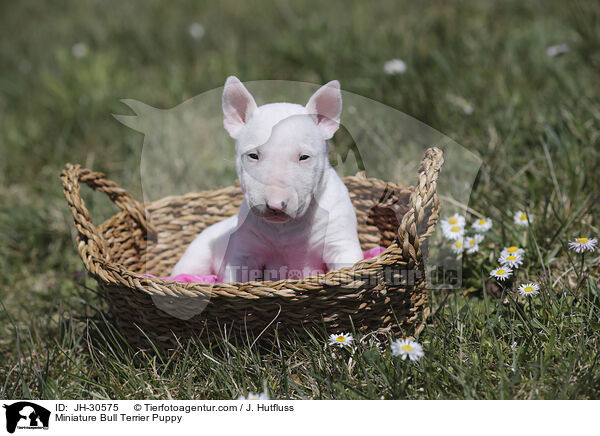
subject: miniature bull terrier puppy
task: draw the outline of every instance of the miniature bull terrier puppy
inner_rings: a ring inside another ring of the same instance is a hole
[[[299,279],[306,276],[353,265],[363,257],[357,233],[357,219],[347,189],[330,164],[328,141],[339,128],[342,100],[339,81],[332,81],[318,89],[305,106],[288,103],[276,103],[257,106],[253,97],[239,80],[234,76],[227,78],[222,97],[225,129],[235,141],[236,169],[244,196],[238,214],[208,227],[197,236],[174,267],[171,276],[185,273],[199,275],[218,275],[224,282],[239,282],[257,280]]]

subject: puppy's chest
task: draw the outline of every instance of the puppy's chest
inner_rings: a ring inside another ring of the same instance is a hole
[[[301,270],[308,267],[312,270],[322,270],[323,266],[324,248],[324,233],[316,232],[299,234],[295,233],[278,235],[278,237],[264,238],[257,254],[261,258],[261,262],[266,269],[272,269],[285,266],[291,269]]]

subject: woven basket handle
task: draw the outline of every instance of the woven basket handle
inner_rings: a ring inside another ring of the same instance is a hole
[[[427,150],[420,164],[418,172],[418,182],[415,186],[409,201],[409,209],[403,217],[398,229],[398,247],[407,259],[412,259],[414,266],[422,264],[422,257],[421,244],[433,231],[439,219],[440,203],[436,190],[437,181],[443,161],[443,154],[440,149],[433,147]]]
[[[153,228],[148,224],[143,206],[114,182],[107,179],[103,173],[95,172],[77,165],[67,164],[65,169],[61,173],[61,179],[63,186],[63,191],[74,218],[75,225],[79,233],[80,251],[87,250],[82,258],[85,260],[100,254],[100,259],[109,261],[106,244],[101,234],[95,226],[82,198],[80,190],[80,182],[86,183],[92,189],[103,192],[122,210],[128,213],[141,227],[148,238],[152,238],[156,234]],[[82,240],[85,246],[80,245]]]

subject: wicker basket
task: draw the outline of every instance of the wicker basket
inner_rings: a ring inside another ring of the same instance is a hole
[[[103,174],[69,164],[61,175],[64,191],[78,231],[78,251],[89,273],[98,283],[109,304],[110,313],[115,317],[118,328],[132,345],[146,348],[150,339],[160,350],[172,347],[181,339],[192,336],[206,337],[226,330],[228,334],[259,335],[276,330],[280,334],[291,331],[304,335],[310,326],[321,326],[332,332],[355,330],[387,329],[406,335],[416,335],[421,329],[428,314],[423,261],[424,242],[433,231],[439,217],[440,204],[436,192],[436,183],[443,160],[440,149],[429,148],[421,162],[416,187],[406,187],[366,177],[361,173],[344,179],[357,213],[359,239],[364,250],[381,245],[388,248],[376,258],[361,261],[351,267],[297,280],[261,282],[207,284],[175,282],[141,275],[166,276],[189,244],[202,229],[236,213],[243,196],[238,186],[184,195],[141,204]],[[96,228],[93,223],[80,194],[80,182],[108,195],[121,211]]]

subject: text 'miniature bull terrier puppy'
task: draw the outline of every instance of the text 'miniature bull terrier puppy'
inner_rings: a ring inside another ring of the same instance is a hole
[[[257,107],[254,98],[239,80],[232,76],[225,83],[222,99],[225,129],[235,141],[237,173],[244,196],[238,214],[208,227],[197,236],[174,267],[172,274],[218,275],[224,282],[241,282],[253,280],[276,280],[290,278],[296,279],[352,265],[363,258],[357,234],[357,220],[347,189],[328,161],[328,141],[339,128],[342,103],[339,81],[332,81],[318,89],[305,106],[288,103],[274,103]]]

